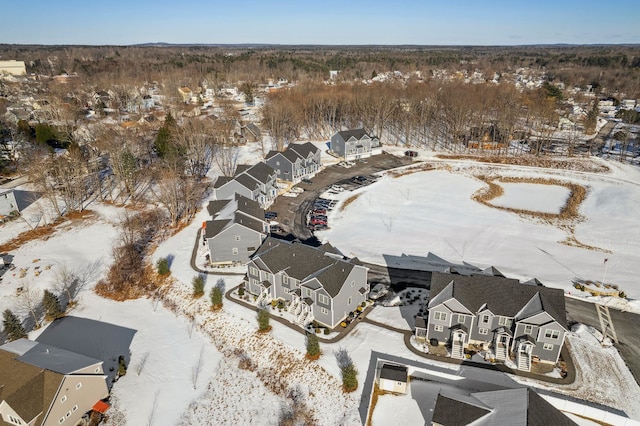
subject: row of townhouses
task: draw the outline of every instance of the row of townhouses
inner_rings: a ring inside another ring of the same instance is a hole
[[[472,345],[492,350],[497,360],[504,360],[515,357],[518,369],[530,371],[533,360],[554,364],[558,361],[567,330],[564,294],[561,289],[548,288],[541,285],[522,284],[514,279],[490,275],[476,275],[466,276],[434,272],[432,276],[431,295],[428,305],[428,319],[418,317],[416,321],[416,339],[440,345],[451,344],[451,355],[455,358],[463,358],[465,349]]]
[[[203,244],[208,248],[209,264],[216,266],[246,264],[251,256],[263,242],[269,233],[269,225],[265,220],[265,211],[261,208],[259,203],[235,192],[234,198],[229,200],[215,200],[210,202],[206,208],[213,219],[203,224]]]
[[[275,151],[271,151],[265,156],[265,163],[275,170],[278,179],[289,182],[298,183],[303,179],[312,177],[321,169],[321,153],[320,149],[310,142],[302,144],[290,144],[283,152]]]
[[[330,150],[339,157],[343,157],[345,161],[349,161],[367,158],[382,152],[381,144],[378,138],[374,136],[370,136],[363,128],[336,132],[331,138],[330,143]]]
[[[227,200],[234,199],[235,194],[239,194],[251,200],[258,202],[261,207],[265,208],[271,205],[275,199],[278,193],[277,180],[277,174],[275,170],[263,162],[260,162],[252,166],[246,165],[238,165],[233,177],[220,176],[214,184],[213,197],[216,200]]]
[[[316,248],[297,242],[289,242],[268,237],[248,263],[247,281],[244,286],[248,292],[257,296],[257,303],[267,303],[273,300],[282,300],[286,303],[288,311],[295,315],[296,322],[303,326],[314,320],[331,328],[335,327],[367,300],[369,289],[367,281],[367,268],[357,264],[357,259],[344,257],[338,250],[328,244]]]

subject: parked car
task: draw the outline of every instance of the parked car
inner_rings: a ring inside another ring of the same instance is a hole
[[[271,225],[270,228],[270,232],[273,233],[282,233],[284,232],[283,228],[279,225]]]
[[[382,283],[378,283],[370,290],[369,294],[369,298],[372,300],[376,300],[385,295],[388,291],[386,285]]]
[[[331,191],[339,192],[343,192],[344,190],[344,188],[338,185],[332,185],[330,188]]]
[[[363,183],[367,181],[367,178],[364,176],[356,176],[352,178],[353,181],[357,183]]]
[[[311,215],[311,219],[317,219],[322,220],[326,222],[328,221],[328,217],[325,215],[319,215],[313,214],[315,215]]]
[[[406,156],[413,157],[417,157],[419,152],[411,150],[408,150],[404,152],[405,157]]]
[[[309,222],[310,225],[327,225],[327,222],[328,221],[317,218],[311,218]]]
[[[294,193],[300,194],[300,193],[304,192],[304,189],[299,187],[292,187],[289,191],[289,192]]]
[[[317,215],[325,215],[327,214],[327,210],[323,208],[315,208],[312,210],[312,214]]]
[[[277,218],[277,213],[275,212],[267,211],[269,212],[265,212],[265,219],[271,220]]]
[[[328,225],[324,224],[319,224],[315,225],[309,225],[308,227],[311,231],[315,231],[328,229]]]
[[[313,181],[307,178],[305,178],[300,181],[306,184],[312,184],[313,182]]]

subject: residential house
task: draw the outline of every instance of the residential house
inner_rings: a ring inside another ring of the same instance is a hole
[[[440,426],[451,425],[491,425],[544,426],[553,425],[564,426],[577,425],[573,421],[530,388],[518,388],[478,392],[464,393],[441,390],[437,396],[431,424]]]
[[[264,219],[264,211],[257,202],[236,193],[234,200],[221,200],[211,201],[207,208],[213,219],[204,223],[203,243],[208,247],[209,263],[217,266],[235,264],[244,264],[248,262],[250,257],[264,241],[269,231],[269,225]]]
[[[259,142],[262,138],[261,132],[257,125],[253,123],[248,123],[241,127],[241,134],[247,142]]]
[[[452,357],[463,358],[465,349],[471,344],[478,345],[492,350],[497,360],[504,360],[511,356],[515,356],[518,369],[529,371],[534,360],[554,364],[558,361],[567,328],[564,294],[562,290],[533,285],[522,284],[515,280],[492,275],[476,275],[466,276],[434,272],[432,276],[431,289],[431,298],[428,305],[428,318],[426,326],[426,339],[433,343],[450,344]]]
[[[68,315],[51,322],[47,327],[36,339],[37,342],[42,343],[102,361],[103,373],[107,378],[107,384],[109,389],[119,376],[118,372],[121,362],[128,366],[130,359],[130,345],[137,330],[100,321]]]
[[[19,213],[19,209],[18,204],[16,200],[14,189],[0,189],[0,216],[8,216],[13,213]]]
[[[266,208],[272,204],[276,197],[278,189],[276,184],[277,176],[275,170],[263,162],[260,162],[253,166],[239,165],[236,169],[235,173],[233,177],[219,177],[214,184],[213,196],[215,200],[234,199],[236,193],[240,194],[251,200],[259,202],[261,207]]]
[[[109,393],[101,360],[89,357],[42,343],[25,339],[21,339],[0,346],[0,415],[4,424],[37,426],[60,425],[76,425],[86,413],[92,411]]]
[[[364,129],[352,129],[354,130],[340,131],[331,137],[330,148],[334,153],[348,161],[369,157],[376,154],[380,154],[382,151],[380,142],[378,138],[367,134]]]
[[[321,166],[321,153],[320,149],[310,142],[302,144],[290,144],[283,152],[271,151],[265,156],[265,162],[276,171],[278,179],[290,182],[297,183],[303,179],[314,176],[319,170]]]
[[[331,246],[327,244],[318,248],[313,247],[297,242],[289,242],[268,237],[249,262],[245,289],[258,297],[258,303],[274,300],[284,300],[288,306],[288,311],[296,315],[296,322],[303,326],[314,320],[331,328],[335,327],[367,300],[369,289],[367,281],[367,268],[356,264],[356,259],[347,259]]]

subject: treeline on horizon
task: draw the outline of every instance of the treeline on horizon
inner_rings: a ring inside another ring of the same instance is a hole
[[[588,85],[607,88],[609,92],[622,92],[631,97],[638,96],[638,84],[640,80],[640,45],[554,45],[532,46],[345,46],[199,45],[182,46],[159,44],[146,46],[54,46],[0,45],[0,58],[26,61],[28,73],[48,75],[76,73],[91,82],[125,82],[133,84],[170,79],[182,84],[197,84],[202,78],[214,84],[243,81],[259,83],[271,78],[284,78],[291,81],[312,80],[327,80],[329,70],[340,70],[339,80],[347,81],[365,78],[387,71],[423,71],[423,76],[428,78],[432,70],[439,69],[474,72],[481,71],[488,78],[523,67],[545,71],[549,81],[561,81],[565,84],[584,88]]]

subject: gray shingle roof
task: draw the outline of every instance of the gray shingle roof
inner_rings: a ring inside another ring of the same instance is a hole
[[[212,221],[207,221],[205,229],[205,238],[212,238],[220,233],[227,225],[231,223],[231,220],[214,220]]]
[[[208,212],[211,216],[215,216],[221,209],[229,203],[232,201],[228,200],[213,200],[208,203],[207,208]]]
[[[493,314],[514,317],[539,291],[543,309],[564,327],[567,328],[564,294],[562,290],[545,287],[533,286],[520,284],[517,280],[487,275],[480,275],[464,276],[433,272],[431,284],[431,298],[435,299],[440,292],[453,280],[453,297],[464,305],[472,312],[477,312],[484,304]]]
[[[448,426],[465,426],[473,422],[490,413],[490,409],[477,401],[473,405],[472,401],[464,399],[460,396],[449,395],[445,396],[440,392],[437,397],[432,419],[432,422]]]
[[[381,368],[380,375],[380,379],[385,379],[402,382],[406,383],[408,376],[408,369],[406,366],[402,366],[393,364],[383,364]]]
[[[235,176],[237,176],[244,172],[252,167],[252,165],[237,165],[236,168],[234,175]]]
[[[287,275],[303,282],[314,279],[320,282],[330,296],[335,297],[339,292],[345,280],[353,268],[353,264],[348,261],[325,255],[325,251],[297,242],[292,243],[268,237],[255,254],[254,259],[259,258],[268,269],[274,273],[281,271],[286,271]]]
[[[263,220],[264,218],[265,210],[261,208],[259,203],[250,199],[239,194],[236,194],[235,200],[237,204],[237,211],[241,212],[256,219]]]
[[[244,173],[248,174],[260,182],[264,184],[268,182],[270,177],[275,174],[275,170],[263,162],[259,162],[245,171]]]
[[[263,222],[237,211],[234,217],[234,223],[244,226],[257,232],[264,233],[264,227]]]
[[[314,154],[318,152],[319,148],[314,145],[312,142],[307,142],[303,144],[290,144],[286,150],[292,150],[304,158],[308,158],[310,154]]]
[[[251,176],[243,173],[238,176],[235,177],[234,180],[242,185],[251,191],[253,191],[257,188],[259,187],[259,182]]]
[[[364,136],[368,136],[364,129],[360,128],[361,129],[354,129],[343,131],[339,131],[338,133],[343,139],[345,141],[349,140],[351,137],[355,137],[357,140],[361,140]]]
[[[232,180],[233,180],[233,178],[224,176],[219,176],[216,180],[213,186],[215,190],[221,187]]]
[[[42,343],[40,343],[24,354],[18,357],[17,360],[36,366],[62,374],[70,374],[90,366],[97,364],[102,364],[101,360]]]

